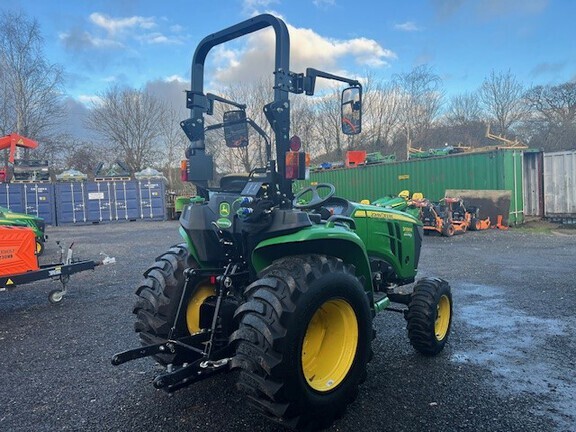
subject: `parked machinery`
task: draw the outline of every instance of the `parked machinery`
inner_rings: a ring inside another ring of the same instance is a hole
[[[342,133],[353,135],[361,133],[362,89],[359,81],[308,68],[305,74],[289,71],[289,30],[283,21],[271,15],[260,15],[208,36],[201,41],[193,57],[191,90],[187,92],[187,104],[192,116],[180,123],[191,142],[187,152],[187,179],[196,185],[201,194],[183,209],[179,225],[184,242],[165,251],[146,272],[137,292],[135,328],[142,346],[116,354],[111,361],[115,365],[150,355],[165,369],[154,378],[155,387],[171,392],[232,368],[239,369],[238,387],[262,414],[284,426],[302,431],[326,428],[353,401],[367,375],[367,364],[372,357],[373,317],[384,309],[402,313],[406,320],[408,337],[414,348],[425,355],[436,355],[444,348],[450,332],[452,313],[452,297],[449,284],[442,279],[428,277],[415,281],[422,238],[422,223],[405,212],[337,198],[334,186],[324,183],[308,186],[295,195],[292,190],[293,180],[305,178],[307,155],[300,150],[300,138],[290,136],[290,93],[313,95],[317,77],[346,83],[341,100]],[[271,26],[277,35],[273,101],[262,107],[275,137],[276,158],[272,157],[271,143],[263,129],[246,116],[246,105],[204,92],[204,63],[209,50],[220,44]],[[222,177],[219,188],[210,188],[214,170],[213,157],[206,152],[205,133],[222,127],[229,153],[249,147],[248,123],[258,132],[266,143],[266,163],[242,178]],[[223,123],[206,125],[204,117],[214,115],[214,101],[234,106],[233,110],[224,113]],[[416,282],[404,292],[395,288]],[[401,308],[388,308],[393,301]]]

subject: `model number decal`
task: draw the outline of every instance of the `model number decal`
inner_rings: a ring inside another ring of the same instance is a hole
[[[61,267],[59,266],[57,267],[55,267],[54,270],[50,270],[49,272],[49,276],[56,276],[61,274]]]

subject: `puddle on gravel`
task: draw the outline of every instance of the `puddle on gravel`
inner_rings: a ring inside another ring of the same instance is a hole
[[[506,394],[528,393],[549,396],[554,402],[554,407],[549,412],[562,422],[576,414],[576,403],[573,397],[573,360],[567,359],[560,346],[549,343],[555,338],[568,337],[569,325],[561,320],[535,317],[508,306],[505,291],[497,287],[463,284],[457,289],[466,297],[466,303],[459,305],[455,312],[455,319],[467,327],[467,337],[461,340],[463,347],[452,346],[453,353],[449,359],[456,363],[470,363],[485,367],[491,371],[496,389]]]

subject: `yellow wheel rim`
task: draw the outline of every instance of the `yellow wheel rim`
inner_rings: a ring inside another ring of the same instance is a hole
[[[437,317],[435,323],[435,335],[437,340],[440,341],[444,339],[448,331],[450,320],[451,311],[450,308],[450,300],[446,295],[442,295],[438,303],[437,308]]]
[[[211,285],[199,285],[194,294],[189,302],[187,306],[186,315],[186,322],[188,330],[191,334],[197,332],[201,330],[200,325],[200,308],[202,304],[208,297],[216,295],[214,287]]]
[[[41,253],[42,249],[42,245],[37,239],[36,244],[36,254],[39,255]]]
[[[303,373],[309,386],[315,390],[321,392],[329,391],[337,387],[346,377],[353,363],[358,343],[358,322],[354,311],[347,301],[340,299],[326,301],[315,313],[309,323],[303,342],[301,357]]]

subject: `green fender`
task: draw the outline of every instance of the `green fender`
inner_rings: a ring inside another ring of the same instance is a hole
[[[200,267],[204,267],[199,259],[196,249],[194,246],[192,241],[185,230],[181,225],[179,228],[179,232],[182,238],[184,239],[187,244],[188,250],[190,255],[193,257]]]
[[[326,223],[305,228],[293,233],[279,236],[262,241],[257,245],[252,254],[252,263],[255,270],[259,272],[271,264],[274,260],[287,256],[307,254],[320,254],[338,257],[347,263],[354,265],[356,269],[356,274],[362,281],[366,290],[370,295],[371,301],[373,291],[371,273],[368,257],[364,244],[358,235],[346,227],[338,226],[331,223]]]

